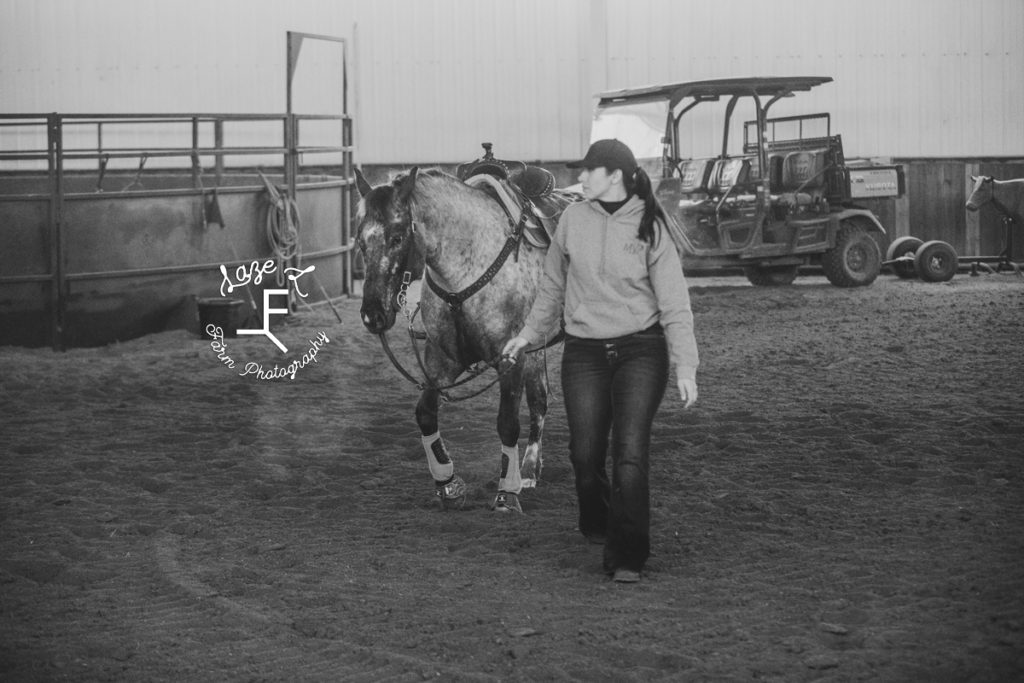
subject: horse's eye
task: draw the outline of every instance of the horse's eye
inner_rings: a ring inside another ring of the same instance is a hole
[[[397,248],[401,246],[403,242],[403,236],[400,234],[396,234],[391,237],[389,241],[391,248]]]

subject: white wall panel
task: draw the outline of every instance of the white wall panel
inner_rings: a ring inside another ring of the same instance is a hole
[[[590,103],[581,102],[574,87],[578,80],[577,46],[574,23],[586,15],[584,2],[464,0],[439,0],[435,2],[377,1],[361,17],[356,31],[357,95],[359,101],[358,140],[363,152],[374,155],[374,161],[458,161],[477,156],[482,141],[492,141],[499,157],[555,158],[564,153],[575,154],[578,147],[578,131]],[[567,110],[576,127],[566,131]]]
[[[127,113],[160,112],[277,113],[285,109],[285,33],[287,29],[348,38],[350,111],[356,118],[357,160],[363,163],[450,163],[478,156],[481,141],[494,141],[498,155],[536,160],[568,159],[583,151],[595,91],[669,81],[748,75],[831,75],[835,83],[776,106],[775,115],[829,110],[850,155],[951,157],[1024,155],[1024,2],[1017,0],[719,0],[715,2],[668,0],[203,0],[0,0],[0,112]],[[338,54],[308,42],[300,60],[295,89],[297,111],[333,111],[340,107]],[[712,123],[702,120],[691,144],[715,147]]]
[[[1024,2],[1017,0],[861,0],[855,3],[824,0],[723,0],[714,3],[665,0],[608,0],[608,88],[707,78],[778,75],[829,75],[836,82],[772,108],[775,115],[824,110],[833,113],[833,129],[843,134],[848,154],[864,156],[1003,156],[1024,154]],[[707,146],[702,126],[692,144]],[[667,55],[663,46],[669,41],[672,45]]]

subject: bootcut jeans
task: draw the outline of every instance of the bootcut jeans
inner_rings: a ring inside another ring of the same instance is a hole
[[[604,569],[610,573],[619,568],[641,571],[650,553],[649,455],[652,422],[665,393],[669,371],[668,352],[662,329],[656,325],[646,330],[616,339],[588,339],[566,336],[561,373],[563,392],[570,435],[569,451],[574,471],[579,510],[579,529],[584,536],[595,541],[604,538]],[[611,481],[607,472],[609,449],[611,457]]]

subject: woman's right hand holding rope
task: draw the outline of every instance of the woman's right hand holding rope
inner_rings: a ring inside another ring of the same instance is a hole
[[[518,357],[521,353],[529,344],[528,340],[521,336],[515,336],[506,343],[502,351],[503,360],[507,361],[513,364],[517,361]]]

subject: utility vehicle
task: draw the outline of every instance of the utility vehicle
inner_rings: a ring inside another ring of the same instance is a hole
[[[690,271],[740,267],[754,285],[787,285],[793,282],[801,266],[820,266],[831,283],[843,287],[870,285],[879,274],[886,231],[873,211],[856,204],[859,199],[902,196],[905,188],[902,166],[846,162],[841,136],[832,132],[830,113],[821,113],[769,118],[769,110],[777,101],[831,82],[831,77],[760,77],[694,81],[605,92],[599,95],[590,139],[617,138],[629,145],[652,179],[658,197],[670,218],[670,230],[683,255],[684,269]],[[706,139],[713,127],[720,131],[721,146],[708,155],[688,153],[685,148]],[[737,109],[749,112],[747,120],[733,120]]]

